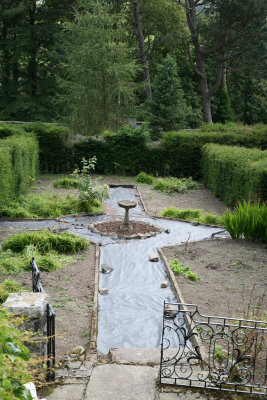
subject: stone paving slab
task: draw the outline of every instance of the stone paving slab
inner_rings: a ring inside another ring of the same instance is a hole
[[[160,348],[114,348],[110,350],[111,359],[114,363],[121,364],[128,364],[151,365],[160,365],[160,352],[161,352]]]
[[[46,396],[46,400],[81,400],[83,399],[83,395],[86,387],[86,383],[81,383],[83,384],[73,384],[58,386],[55,389],[50,395]]]
[[[101,365],[94,368],[91,378],[86,390],[84,400],[155,400],[156,396],[156,379],[158,375],[158,368],[146,366],[122,365],[108,364],[106,365]]]

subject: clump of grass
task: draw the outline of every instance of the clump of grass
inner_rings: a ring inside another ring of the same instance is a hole
[[[245,238],[247,240],[257,241],[263,243],[267,242],[267,231],[266,227],[267,215],[267,206],[266,202],[261,202],[259,198],[256,202],[245,202],[247,201],[239,202],[234,208],[233,214],[228,208],[223,216],[222,221],[223,225],[228,231],[233,239]]]
[[[142,183],[150,185],[152,185],[154,181],[156,178],[152,177],[154,176],[148,175],[148,174],[144,172],[140,172],[136,177],[135,181],[138,183]]]
[[[208,213],[202,213],[201,210],[197,209],[179,209],[176,207],[171,207],[164,209],[161,213],[162,216],[180,219],[183,220],[200,222],[209,225],[215,225],[222,226],[222,216],[214,214]]]
[[[174,273],[178,275],[182,274],[187,278],[194,281],[198,281],[200,278],[197,274],[192,271],[188,266],[184,266],[178,261],[180,260],[170,260],[169,263],[171,268]]]
[[[180,179],[172,177],[168,177],[170,178],[158,178],[154,180],[153,185],[153,189],[156,190],[169,194],[178,193],[185,193],[189,190],[196,189],[198,189],[200,185],[191,178],[182,178]]]
[[[12,218],[55,218],[61,216],[83,212],[87,212],[94,213],[102,211],[102,205],[100,201],[96,199],[90,202],[81,201],[81,200],[74,196],[69,195],[65,197],[54,194],[55,195],[47,194],[42,195],[36,194],[30,194],[26,196],[22,196],[16,201],[11,202],[0,210],[0,215]]]
[[[64,188],[70,189],[68,188],[77,188],[78,186],[78,181],[76,179],[67,177],[63,177],[65,178],[60,178],[55,180],[53,183],[54,188],[55,187]]]
[[[3,242],[2,247],[3,251],[10,250],[13,252],[18,253],[24,250],[27,246],[32,245],[36,246],[39,252],[44,255],[52,250],[54,250],[62,254],[66,253],[70,254],[74,254],[81,250],[88,248],[89,244],[88,240],[84,238],[80,238],[75,235],[68,232],[64,232],[59,234],[54,234],[47,230],[40,230],[42,231],[31,232],[27,232],[20,234],[15,235],[9,238]]]
[[[8,297],[10,293],[14,293],[22,291],[21,290],[21,286],[19,283],[12,279],[7,279],[1,283],[0,284],[0,304],[4,303],[5,301]]]

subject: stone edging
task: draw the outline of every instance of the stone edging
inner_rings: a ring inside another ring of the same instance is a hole
[[[100,255],[100,246],[99,244],[95,244],[96,248],[95,249],[95,278],[94,301],[94,305],[92,311],[91,328],[90,343],[89,347],[90,355],[90,360],[92,361],[96,361],[97,359],[97,340],[98,318],[98,295],[99,277]]]

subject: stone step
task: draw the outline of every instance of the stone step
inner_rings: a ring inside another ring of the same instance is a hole
[[[125,364],[146,365],[160,365],[160,348],[111,348],[110,353],[112,362],[119,364]]]

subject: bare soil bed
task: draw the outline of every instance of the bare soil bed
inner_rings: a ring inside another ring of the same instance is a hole
[[[267,299],[265,295],[267,291],[267,270],[266,265],[267,255],[266,246],[241,240],[235,241],[231,239],[214,239],[167,247],[164,248],[163,251],[168,260],[177,259],[182,265],[187,266],[201,278],[198,281],[194,282],[186,278],[182,275],[176,275],[176,279],[186,303],[197,304],[200,313],[206,315],[248,318],[266,319],[267,315],[266,313]]]
[[[50,295],[51,302],[56,316],[56,357],[58,361],[60,359],[78,344],[86,348],[89,344],[90,340],[92,310],[93,306],[94,287],[95,279],[95,244],[90,244],[89,249],[78,254],[75,258],[75,262],[64,269],[47,272],[43,271],[40,273],[41,281],[45,291]],[[21,284],[25,290],[31,290],[32,285],[31,276],[31,271],[14,276],[0,276],[0,281],[10,278],[14,279]],[[8,237],[15,234],[24,232],[20,230],[8,228],[4,230],[0,229],[0,242],[2,242]]]
[[[114,233],[125,236],[128,235],[147,234],[151,232],[159,232],[159,228],[153,225],[147,223],[141,222],[137,222],[131,221],[130,224],[130,228],[126,229],[122,227],[123,222],[121,221],[109,221],[111,222],[106,222],[95,224],[94,226],[97,230],[99,232],[105,235],[108,235]]]

